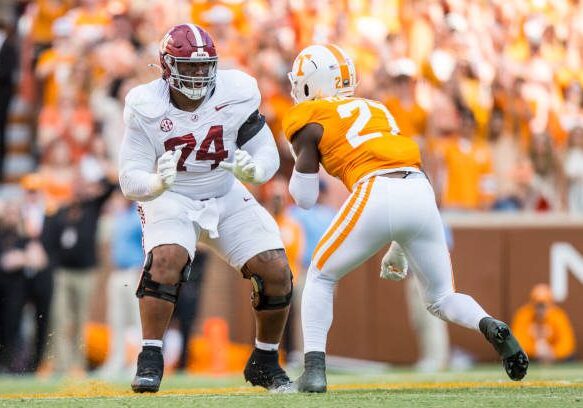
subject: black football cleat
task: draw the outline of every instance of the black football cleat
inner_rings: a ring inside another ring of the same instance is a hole
[[[277,392],[286,392],[291,391],[292,382],[279,364],[279,358],[278,351],[267,351],[255,348],[254,349],[244,369],[244,376],[245,380],[255,386],[260,386],[270,391]]]
[[[305,361],[304,371],[296,382],[297,388],[299,392],[312,393],[322,393],[326,392],[327,388],[325,354],[324,352],[309,352],[304,355]]]
[[[507,324],[501,321],[496,320],[490,317],[485,317],[479,323],[479,328],[489,342],[491,343],[502,359],[505,370],[510,379],[515,381],[519,381],[524,378],[527,372],[529,361],[527,356],[516,339],[512,334]]]
[[[151,347],[145,346],[138,357],[137,368],[137,372],[131,385],[133,392],[140,393],[149,392],[154,393],[158,391],[161,383],[164,369],[164,364],[162,352],[159,347]]]

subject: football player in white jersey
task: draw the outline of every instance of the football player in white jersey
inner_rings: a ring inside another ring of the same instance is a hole
[[[143,226],[143,244],[147,257],[136,294],[139,298],[143,340],[143,346],[132,388],[136,392],[158,392],[163,372],[162,340],[175,305],[181,284],[188,276],[189,266],[195,255],[195,246],[199,240],[208,244],[252,283],[252,302],[256,318],[256,336],[255,347],[244,371],[245,380],[271,390],[286,390],[291,382],[278,362],[278,346],[287,318],[293,285],[289,266],[276,222],[245,188],[240,181],[260,184],[270,179],[279,167],[279,158],[272,134],[259,110],[260,94],[255,79],[239,70],[217,70],[217,55],[212,39],[206,31],[192,24],[183,24],[171,28],[160,43],[161,78],[133,89],[127,94],[124,115],[126,130],[120,152],[120,184],[125,197],[138,202]]]

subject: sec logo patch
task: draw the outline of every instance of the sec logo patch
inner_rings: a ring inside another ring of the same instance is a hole
[[[160,123],[160,129],[165,132],[167,132],[171,131],[173,127],[173,123],[170,119],[166,118],[164,118]]]

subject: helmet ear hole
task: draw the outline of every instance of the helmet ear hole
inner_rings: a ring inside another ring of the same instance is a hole
[[[309,89],[307,84],[305,84],[304,87],[304,93],[307,98],[309,95]]]

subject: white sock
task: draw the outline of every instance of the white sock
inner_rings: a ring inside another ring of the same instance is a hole
[[[438,301],[431,305],[428,309],[434,315],[442,319],[474,330],[479,331],[479,323],[482,318],[486,317],[490,317],[478,303],[471,297],[467,295],[459,293],[453,293]]]
[[[325,352],[327,339],[327,334],[331,326],[333,317],[333,298],[336,281],[324,277],[310,267],[303,291],[301,307],[301,315],[304,343],[304,354],[312,351]]]
[[[255,340],[255,347],[258,349],[266,351],[277,351],[279,348],[279,343],[267,343],[261,342],[256,339]]]
[[[143,339],[142,342],[142,347],[147,347],[145,346],[154,347],[162,348],[163,346],[163,341],[161,340]]]

